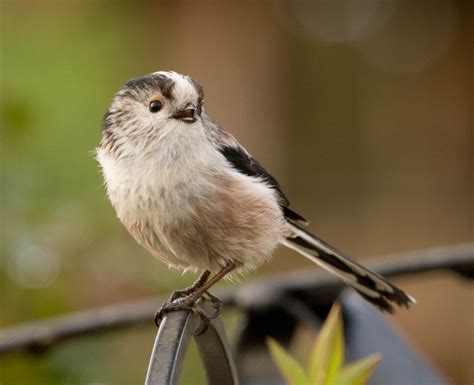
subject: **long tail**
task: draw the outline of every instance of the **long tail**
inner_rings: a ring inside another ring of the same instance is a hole
[[[415,299],[389,282],[378,274],[367,269],[324,241],[312,234],[306,231],[297,225],[291,223],[290,225],[295,233],[292,236],[287,238],[284,242],[286,246],[295,250],[310,260],[343,279],[349,285],[353,288],[364,298],[382,310],[390,313],[394,312],[393,304],[400,306],[409,307],[410,304],[416,303]]]

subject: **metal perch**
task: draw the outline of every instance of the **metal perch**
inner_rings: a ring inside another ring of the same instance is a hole
[[[145,381],[145,385],[173,385],[177,384],[186,353],[193,334],[201,321],[190,312],[186,311],[168,313],[161,323],[153,348]],[[208,385],[238,385],[237,372],[227,337],[220,318],[212,320],[206,332],[194,338],[205,369]],[[212,306],[202,300],[199,304],[206,312],[213,312]]]
[[[151,324],[154,314],[165,298],[152,298],[99,308],[39,321],[35,321],[0,330],[0,355],[19,350],[25,350],[33,352],[41,352],[69,339],[85,335],[144,324]],[[300,272],[287,272],[260,279],[236,289],[215,292],[224,302],[225,306],[235,306],[247,312],[257,309],[278,305],[282,298],[295,297],[301,301],[315,305],[319,303],[329,304],[334,300],[343,287],[342,283],[338,279],[311,269]],[[474,278],[474,243],[465,243],[456,245],[408,252],[377,258],[367,265],[374,270],[388,277],[418,274],[436,270],[447,270],[466,278]]]

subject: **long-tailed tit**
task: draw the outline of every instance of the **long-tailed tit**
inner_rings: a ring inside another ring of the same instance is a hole
[[[281,244],[290,248],[339,277],[367,300],[382,310],[392,312],[394,304],[407,307],[416,300],[379,275],[367,269],[305,229],[307,220],[289,207],[289,201],[278,183],[238,142],[234,137],[212,121],[203,106],[203,87],[190,77],[173,72],[157,72],[127,82],[114,98],[104,117],[101,142],[96,154],[105,178],[108,196],[120,220],[136,241],[156,257],[170,266],[186,270],[203,271],[194,285],[185,290],[175,292],[169,301],[161,309],[158,318],[167,312],[180,309],[191,309],[201,296],[206,295],[219,307],[219,300],[208,293],[209,288],[222,278],[254,269],[269,259],[275,248]]]

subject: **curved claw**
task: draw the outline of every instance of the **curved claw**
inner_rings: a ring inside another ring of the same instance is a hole
[[[209,301],[216,310],[214,313],[209,316],[210,319],[214,319],[218,317],[221,313],[223,308],[223,301],[217,297],[208,292],[207,292],[203,294],[201,298],[204,300]]]
[[[154,322],[157,327],[159,327],[164,316],[168,313],[175,311],[181,311],[185,310],[190,311],[199,316],[201,322],[200,326],[195,333],[195,335],[200,335],[204,333],[207,329],[210,323],[211,319],[217,318],[220,314],[222,309],[222,301],[221,301],[215,297],[209,300],[213,305],[216,309],[216,311],[209,315],[203,310],[195,305],[195,303],[192,298],[181,298],[174,301],[165,302],[161,307],[156,313],[154,318]]]
[[[188,287],[187,289],[179,290],[174,291],[171,295],[169,299],[169,302],[173,302],[178,299],[183,298],[192,293],[192,292]]]
[[[169,302],[165,302],[156,313],[154,318],[154,322],[157,327],[159,327],[164,316],[168,313],[176,311],[182,311],[184,310],[193,311],[194,309],[193,305],[176,301],[172,302],[171,301]]]
[[[191,311],[195,314],[198,315],[201,321],[201,325],[197,329],[193,335],[197,336],[205,333],[209,326],[211,319],[217,318],[221,313],[223,306],[222,300],[206,291],[201,297],[202,299],[210,302],[215,309],[215,312],[209,315],[200,308],[195,305],[197,298],[192,295],[186,295],[187,289],[179,291],[177,291],[172,295],[170,301],[164,303],[156,313],[154,318],[154,322],[157,327],[159,327],[164,316],[169,312],[186,310]]]
[[[177,304],[170,302],[165,303],[155,315],[154,321],[158,328],[159,327],[163,318],[166,314],[174,311],[178,311],[187,310],[198,316],[199,316],[201,322],[199,326],[193,334],[197,336],[204,334],[207,330],[210,324],[211,320],[215,317],[215,313],[210,316],[205,313],[202,309],[196,307],[183,304]]]
[[[219,317],[221,313],[223,308],[222,304],[220,304],[212,303],[216,311],[208,316],[210,319],[214,319]]]
[[[159,329],[159,325],[160,327],[162,317],[159,311],[157,311],[154,316],[154,323]]]

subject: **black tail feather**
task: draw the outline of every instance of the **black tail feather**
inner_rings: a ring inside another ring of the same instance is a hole
[[[291,224],[295,232],[292,236],[287,238],[285,244],[332,273],[336,274],[359,293],[364,298],[383,311],[390,313],[394,313],[394,308],[393,304],[403,307],[407,307],[416,302],[413,298],[378,274],[367,269],[337,249],[297,225]]]

